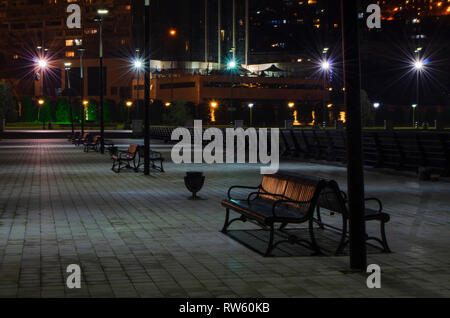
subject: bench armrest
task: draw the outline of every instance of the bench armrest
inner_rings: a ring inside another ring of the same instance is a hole
[[[274,217],[276,217],[276,213],[275,213],[277,205],[282,204],[290,203],[297,204],[305,204],[303,205],[310,204],[311,202],[311,200],[306,201],[302,201],[290,200],[284,199],[286,200],[279,200],[275,201],[272,207],[272,213]]]
[[[381,213],[383,208],[382,206],[382,202],[379,199],[375,198],[366,198],[363,200],[368,201],[374,201],[378,203],[379,207],[379,208],[378,212]]]
[[[239,186],[234,186],[230,187],[227,193],[227,196],[229,200],[232,199],[231,195],[231,191],[234,189],[259,189],[259,185],[258,187],[245,186],[241,186],[237,185]]]
[[[279,194],[275,194],[267,192],[252,192],[248,195],[247,200],[248,201],[252,200],[251,199],[251,196],[256,195],[264,195],[276,197],[283,199],[289,200],[289,198],[283,195]]]

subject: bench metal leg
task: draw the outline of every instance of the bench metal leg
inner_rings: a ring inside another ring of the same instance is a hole
[[[348,221],[344,216],[343,218],[343,228],[342,230],[340,242],[337,249],[336,250],[335,255],[338,255],[342,253],[348,242],[347,237],[347,225]]]
[[[314,235],[314,219],[312,216],[309,221],[309,231],[311,242],[311,246],[314,250],[317,253],[314,253],[318,255],[322,254],[322,253],[319,246],[318,245]]]
[[[388,245],[386,236],[385,231],[385,222],[381,222],[380,229],[381,227],[381,234],[384,250],[385,252],[390,253],[391,253],[391,251]]]
[[[270,256],[272,250],[273,250],[274,232],[274,225],[275,224],[271,223],[270,228],[270,236],[268,246],[266,252],[264,256]]]
[[[228,208],[226,210],[226,216],[225,221],[223,227],[221,231],[223,233],[227,233],[227,229],[229,225],[229,218],[230,212]]]

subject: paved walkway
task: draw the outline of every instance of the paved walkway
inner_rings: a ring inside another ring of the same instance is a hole
[[[111,171],[109,158],[96,153],[87,154],[61,140],[1,140],[0,145],[0,297],[402,297],[407,296],[450,297],[450,194],[450,184],[439,182],[419,182],[414,178],[375,172],[366,173],[367,194],[382,198],[386,210],[393,216],[387,228],[392,254],[369,254],[369,263],[380,264],[382,271],[382,288],[377,290],[366,288],[366,275],[348,272],[348,257],[313,257],[309,256],[264,258],[219,232],[225,214],[219,203],[229,186],[235,184],[257,184],[260,178],[257,165],[196,166],[167,164],[167,174],[155,173],[148,177],[130,172],[116,174]],[[283,164],[283,169],[335,178],[345,188],[345,168],[331,166],[288,162]],[[206,184],[200,195],[207,200],[189,202],[183,180],[184,171],[201,168],[206,174]],[[68,264],[80,264],[82,271],[82,289],[70,290],[65,285]],[[163,150],[168,159],[168,147],[161,145],[155,148]],[[236,228],[253,228],[251,224],[237,225]]]

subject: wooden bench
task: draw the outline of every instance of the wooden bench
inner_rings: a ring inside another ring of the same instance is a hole
[[[74,139],[72,142],[74,145],[78,146],[89,140],[90,140],[91,137],[89,133],[84,133],[83,135],[79,137]]]
[[[68,135],[68,141],[73,142],[73,140],[80,138],[81,134],[81,132],[77,132],[79,131],[75,132],[72,134]]]
[[[136,173],[138,170],[137,171],[136,160],[136,155],[138,151],[138,145],[132,144],[131,144],[128,149],[129,150],[123,151],[116,151],[116,153],[111,156],[113,163],[112,168],[111,168],[114,172],[119,173],[122,168],[126,168],[133,169]]]
[[[341,235],[340,242],[335,253],[336,255],[340,254],[348,243],[348,232],[349,212],[347,206],[347,197],[345,193],[340,190],[338,185],[334,180],[329,180],[321,192],[317,204],[317,223],[323,228],[327,227],[338,231]],[[364,213],[364,221],[380,221],[380,226],[381,238],[373,237],[366,235],[366,241],[373,240],[377,242],[381,245],[383,252],[391,252],[387,242],[385,231],[385,225],[390,219],[390,215],[381,211],[383,210],[381,201],[376,198],[366,198],[365,202],[372,201],[377,203],[379,209],[373,209],[366,206]],[[322,210],[326,210],[333,214],[337,213],[342,215],[342,229],[322,222],[321,213]]]
[[[226,208],[226,217],[222,232],[227,233],[228,227],[234,222],[239,220],[244,222],[249,221],[264,228],[269,228],[270,232],[270,236],[268,246],[264,256],[269,256],[274,248],[281,243],[288,242],[292,244],[296,243],[311,249],[316,253],[320,253],[320,249],[315,240],[313,228],[315,207],[320,193],[325,184],[324,180],[313,177],[279,172],[273,175],[264,175],[261,183],[258,187],[240,186],[232,186],[228,191],[228,198],[222,201],[222,205]],[[300,224],[302,223],[308,223],[309,229],[310,241],[301,239],[294,235],[286,233],[283,229],[287,224]],[[236,198],[231,195],[234,189],[244,189],[249,192],[245,198]],[[280,227],[276,232],[286,239],[274,243],[275,225],[280,223]],[[230,220],[230,210],[239,213],[240,217]]]
[[[84,152],[89,152],[89,150],[99,151],[98,150],[98,144],[99,146],[101,136],[100,135],[96,135],[92,140],[87,140],[83,143],[84,145]]]
[[[157,170],[161,172],[165,172],[164,170],[163,163],[165,160],[162,155],[161,152],[155,151],[150,149],[149,157],[151,166],[151,168]],[[144,146],[140,145],[138,148],[138,156],[136,169],[139,169],[144,163],[144,155],[145,151]]]

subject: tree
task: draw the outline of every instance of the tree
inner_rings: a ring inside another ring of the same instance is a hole
[[[24,97],[22,101],[22,113],[21,120],[25,122],[32,122],[36,120],[36,112],[33,101],[30,97]]]
[[[193,119],[192,115],[186,106],[186,102],[184,101],[177,101],[172,104],[168,109],[168,110],[167,114],[164,114],[163,117],[164,122],[170,125],[180,126],[184,125],[187,120],[189,120]]]
[[[69,111],[69,105],[66,99],[60,99],[58,102],[56,112],[56,122],[62,123],[66,123],[70,122]]]
[[[6,119],[8,121],[13,121],[17,119],[17,110],[15,109],[16,103],[14,99],[10,88],[8,84],[4,83],[0,83],[0,120]]]

